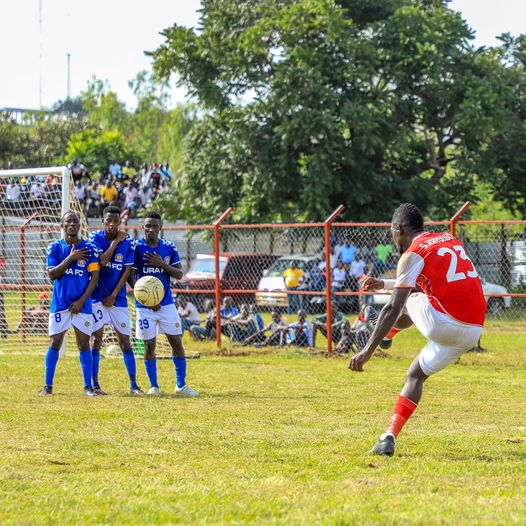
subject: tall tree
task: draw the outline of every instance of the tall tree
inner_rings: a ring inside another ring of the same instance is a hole
[[[320,219],[341,202],[348,206],[348,216],[357,219],[385,219],[385,210],[404,200],[413,200],[425,209],[445,213],[470,196],[474,188],[473,169],[480,160],[480,153],[496,133],[496,122],[501,116],[498,75],[503,66],[490,50],[475,50],[469,43],[474,36],[459,14],[447,8],[446,0],[380,0],[204,0],[198,31],[176,25],[163,31],[165,42],[153,53],[156,75],[165,80],[175,73],[191,94],[198,98],[203,108],[203,120],[191,131],[180,195],[182,209],[189,219],[206,222],[227,206],[234,206],[239,220],[294,219]]]

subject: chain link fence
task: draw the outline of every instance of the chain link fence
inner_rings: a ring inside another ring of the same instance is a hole
[[[361,276],[394,277],[399,256],[392,244],[390,223],[317,223],[313,224],[293,224],[165,226],[161,236],[175,243],[180,254],[184,273],[183,279],[173,283],[173,292],[185,326],[184,344],[191,350],[194,340],[208,341],[210,350],[248,345],[273,345],[328,348],[327,332],[331,332],[332,347],[337,347],[350,331],[360,329],[360,311],[369,305],[379,309],[389,300],[388,292],[364,293],[360,289]],[[44,352],[47,347],[47,312],[42,297],[49,301],[51,288],[45,268],[47,244],[61,235],[57,223],[42,230],[42,226],[14,224],[9,218],[0,221],[0,350],[5,351]],[[481,277],[488,302],[487,331],[498,330],[505,324],[518,330],[523,327],[526,310],[526,222],[483,222],[459,221],[454,227]],[[452,224],[446,221],[426,224],[426,229],[433,231],[450,231]],[[107,326],[104,339],[105,348],[117,342],[113,330]],[[163,336],[158,339],[158,354],[168,356],[170,351]],[[124,227],[135,240],[143,236],[141,226]],[[133,298],[129,290],[130,313],[135,317]],[[142,341],[134,341],[136,351],[140,354],[143,348]],[[68,348],[73,351],[74,338],[69,337]],[[329,331],[326,321],[329,316],[334,322]],[[24,316],[23,312],[36,312],[33,317]]]

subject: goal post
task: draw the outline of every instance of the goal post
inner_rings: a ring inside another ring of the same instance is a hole
[[[46,270],[46,252],[48,244],[62,237],[60,221],[63,214],[70,210],[78,213],[81,219],[81,231],[84,238],[87,234],[87,223],[82,205],[75,196],[70,170],[64,166],[6,170],[0,170],[0,351],[31,353],[44,352],[48,347],[47,322],[52,289]]]

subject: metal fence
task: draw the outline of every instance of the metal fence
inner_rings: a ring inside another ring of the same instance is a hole
[[[269,312],[282,311],[288,323],[298,320],[315,321],[314,339],[322,333],[324,338],[312,341],[300,341],[294,333],[284,335],[281,344],[321,346],[331,351],[341,336],[340,330],[322,321],[335,318],[339,311],[349,318],[355,317],[363,305],[371,304],[380,308],[389,300],[386,293],[363,293],[359,285],[362,276],[394,277],[399,256],[392,245],[390,223],[336,223],[341,207],[323,222],[306,224],[229,224],[229,209],[212,225],[164,226],[161,237],[175,242],[181,256],[185,277],[172,285],[174,294],[193,304],[208,317],[194,337],[209,338],[212,348],[221,349],[222,338],[228,338],[228,344],[242,345],[253,330],[269,323]],[[493,330],[496,322],[507,320],[523,326],[526,310],[526,221],[460,221],[461,210],[451,220],[426,223],[426,229],[436,231],[452,231],[462,240],[483,281],[484,292],[488,300],[488,330]],[[58,226],[48,227],[3,220],[0,224],[0,348],[9,343],[16,348],[37,342],[35,330],[41,334],[37,345],[45,345],[46,328],[13,330],[37,302],[40,293],[50,293],[51,288],[45,268],[46,245],[61,234]],[[230,301],[241,312],[236,322],[227,322],[224,314],[230,307]],[[142,236],[140,226],[125,227],[134,239]],[[106,343],[113,342],[112,332],[108,329]]]

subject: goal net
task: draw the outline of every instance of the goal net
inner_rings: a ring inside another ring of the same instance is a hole
[[[82,207],[74,193],[69,170],[63,166],[43,168],[0,171],[0,351],[5,352],[32,353],[45,352],[48,345],[48,315],[52,286],[46,271],[46,255],[48,243],[61,238],[60,218],[65,212],[71,210],[77,212],[81,218],[82,236],[87,236],[87,224]],[[75,346],[75,338],[68,338],[68,348]]]

